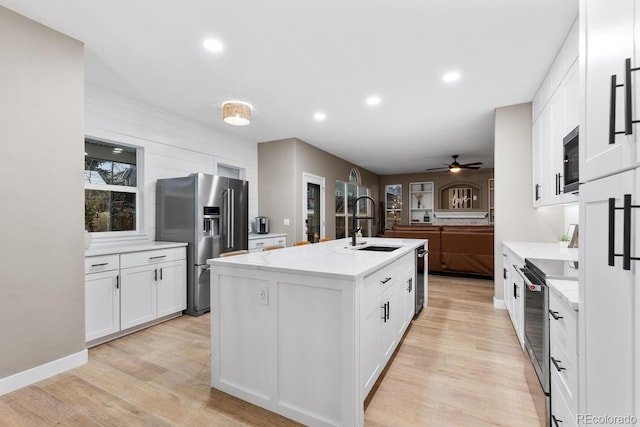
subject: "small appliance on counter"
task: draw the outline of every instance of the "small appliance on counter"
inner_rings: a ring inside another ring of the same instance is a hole
[[[269,218],[264,216],[259,216],[255,218],[255,233],[258,234],[268,234],[269,232]]]

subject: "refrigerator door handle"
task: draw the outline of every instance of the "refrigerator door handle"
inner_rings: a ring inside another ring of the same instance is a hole
[[[227,188],[224,197],[226,206],[225,207],[225,211],[226,219],[225,217],[226,235],[226,249],[232,249],[234,240],[233,221],[233,200],[234,202],[233,193],[233,189]]]
[[[235,237],[234,233],[235,233],[235,189],[230,189],[229,203],[230,217],[229,215],[230,221],[230,231],[231,229],[229,247],[232,248],[234,247]]]

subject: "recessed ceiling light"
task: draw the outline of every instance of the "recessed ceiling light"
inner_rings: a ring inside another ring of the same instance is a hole
[[[445,74],[444,73],[443,80],[444,82],[448,83],[456,81],[460,78],[460,73],[457,71],[452,71]]]
[[[367,98],[366,102],[368,105],[373,106],[380,104],[381,100],[381,98],[377,96],[369,96],[371,97]]]
[[[326,114],[322,112],[317,112],[319,113],[315,113],[314,116],[313,116],[316,121],[324,121],[326,118]]]
[[[213,39],[208,39],[203,42],[203,46],[208,50],[212,52],[221,52],[224,48],[224,46],[221,41]]]

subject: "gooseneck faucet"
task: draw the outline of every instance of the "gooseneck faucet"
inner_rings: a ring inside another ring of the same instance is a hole
[[[375,200],[369,196],[361,196],[356,198],[353,204],[352,233],[352,246],[356,246],[356,235],[357,221],[360,219],[373,219],[373,225],[376,225],[375,206]],[[373,216],[361,217],[357,216],[358,201],[362,199],[368,199],[372,202],[373,212]]]

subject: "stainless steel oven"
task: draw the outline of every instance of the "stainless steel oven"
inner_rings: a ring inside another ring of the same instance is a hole
[[[550,392],[550,378],[549,303],[547,279],[578,280],[578,261],[572,261],[525,258],[525,266],[522,270],[525,283],[524,312],[524,333],[525,347],[528,353],[545,397],[545,425],[550,426]]]

